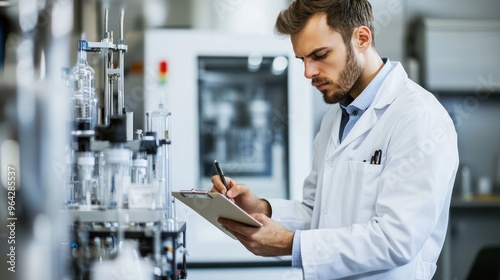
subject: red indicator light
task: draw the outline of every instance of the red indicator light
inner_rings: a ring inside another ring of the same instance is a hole
[[[166,80],[168,72],[168,62],[164,60],[161,60],[159,64],[159,80],[160,84],[162,84],[166,83]]]
[[[167,61],[161,61],[159,67],[160,74],[162,74],[166,75],[168,72],[168,65]]]

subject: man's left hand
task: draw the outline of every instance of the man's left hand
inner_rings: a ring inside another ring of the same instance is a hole
[[[222,218],[218,219],[219,223],[227,230],[233,234],[247,249],[256,255],[261,256],[280,256],[291,255],[294,235],[295,233],[288,230],[275,221],[263,214],[257,213],[251,215],[264,226],[260,227],[253,227],[230,220]]]

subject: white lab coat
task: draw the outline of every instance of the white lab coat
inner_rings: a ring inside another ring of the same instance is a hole
[[[375,279],[386,280],[431,279],[436,269],[436,263],[444,242],[447,228],[450,201],[459,159],[458,155],[456,131],[448,114],[434,96],[410,80],[400,63],[393,62],[394,68],[383,83],[373,102],[340,144],[338,136],[342,110],[335,104],[323,118],[320,129],[314,141],[314,157],[312,171],[304,181],[303,201],[270,200],[273,213],[271,217],[290,229],[307,229],[301,233],[301,254],[304,279]],[[370,164],[371,157],[377,149],[382,149],[381,165]]]

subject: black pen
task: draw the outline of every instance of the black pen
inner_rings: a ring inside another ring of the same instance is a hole
[[[374,156],[372,156],[372,164],[379,165],[380,165],[381,159],[381,153],[382,151],[380,150],[376,150],[374,154]]]
[[[379,165],[381,164],[382,152],[383,151],[379,149],[378,151],[377,160],[376,164]]]
[[[216,168],[217,172],[220,177],[222,182],[224,185],[226,189],[226,195],[227,197],[227,192],[229,189],[229,188],[225,179],[225,177],[221,167],[219,163],[219,162],[216,161],[218,160],[214,160],[214,164]]]

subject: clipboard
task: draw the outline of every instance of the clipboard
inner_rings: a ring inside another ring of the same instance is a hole
[[[235,240],[237,238],[221,226],[217,219],[221,217],[239,222],[254,227],[260,227],[263,225],[231,201],[225,196],[216,192],[201,191],[199,190],[192,189],[190,190],[172,191],[172,195],[177,199],[181,201],[222,231]]]

